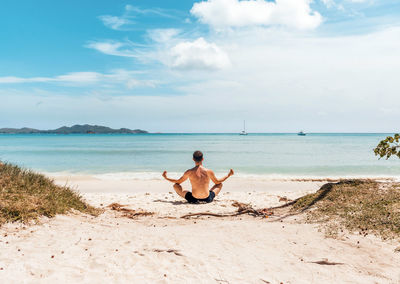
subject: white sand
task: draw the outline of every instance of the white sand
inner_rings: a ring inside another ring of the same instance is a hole
[[[277,196],[297,197],[307,192],[315,191],[320,183],[257,181],[234,179],[227,183],[214,204],[189,205],[171,191],[170,184],[160,181],[105,181],[70,178],[70,184],[78,185],[84,196],[91,204],[103,207],[115,201],[132,209],[141,209],[155,212],[154,216],[132,219],[121,217],[121,213],[107,209],[104,214],[97,217],[75,214],[42,220],[40,225],[26,226],[11,223],[0,229],[0,283],[133,283],[337,283],[400,283],[400,253],[393,252],[398,243],[384,242],[372,236],[364,237],[356,235],[344,236],[341,240],[325,238],[315,225],[301,224],[293,217],[278,221],[274,218],[256,218],[248,216],[221,218],[182,219],[178,217],[190,212],[233,212],[237,209],[231,205],[233,201],[250,202],[256,209],[281,204]],[[322,265],[313,262],[323,260],[342,264],[335,265]],[[66,178],[60,178],[56,182],[64,183]]]

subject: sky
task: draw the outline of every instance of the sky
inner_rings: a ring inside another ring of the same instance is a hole
[[[295,132],[302,130],[309,132],[399,132],[400,102],[400,0],[280,0],[270,1],[210,0],[204,1],[174,0],[112,0],[81,1],[75,0],[2,0],[0,6],[0,127],[28,127],[47,129],[88,123],[118,128],[124,127],[144,129],[153,132],[241,132],[245,119],[248,132]]]

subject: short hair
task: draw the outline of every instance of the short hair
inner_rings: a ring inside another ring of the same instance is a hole
[[[203,153],[200,151],[195,151],[193,154],[193,160],[197,162],[201,162],[203,159]]]

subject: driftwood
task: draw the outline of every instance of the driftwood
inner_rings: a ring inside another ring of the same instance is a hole
[[[154,215],[154,212],[142,211],[138,211],[131,209],[127,208],[123,208],[127,205],[122,205],[117,203],[113,203],[107,206],[108,207],[112,210],[116,211],[121,212],[123,217],[134,218],[140,216],[149,216]]]
[[[267,208],[259,209],[255,209],[249,204],[241,203],[236,201],[232,203],[232,207],[233,206],[238,208],[236,212],[220,214],[216,213],[205,212],[193,213],[187,214],[180,217],[182,218],[186,218],[202,216],[224,217],[231,217],[246,214],[256,217],[267,217],[273,215],[273,211]]]
[[[162,250],[164,249],[153,249],[154,253],[155,252],[161,253],[159,252],[173,253],[178,256],[183,256],[178,250],[172,249]]]
[[[327,261],[329,260],[322,260],[318,261],[314,261],[309,263],[313,263],[321,265],[342,265],[345,263],[331,262]]]

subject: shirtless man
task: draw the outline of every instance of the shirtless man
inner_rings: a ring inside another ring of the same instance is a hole
[[[165,170],[162,175],[166,180],[174,183],[173,187],[178,195],[186,199],[190,203],[197,203],[200,201],[209,203],[218,195],[222,188],[222,183],[235,173],[231,168],[228,175],[223,178],[219,179],[216,177],[213,171],[206,168],[202,165],[203,159],[203,153],[200,151],[195,151],[193,154],[193,159],[195,163],[195,167],[186,171],[181,178],[176,180],[167,177],[167,173]],[[188,177],[192,186],[192,192],[184,190],[180,184],[188,179]],[[210,190],[209,187],[210,179],[215,184]]]

